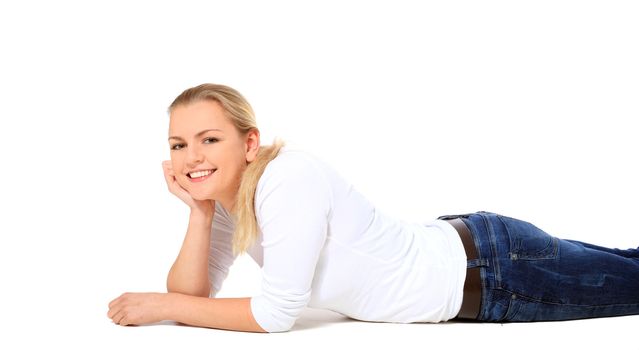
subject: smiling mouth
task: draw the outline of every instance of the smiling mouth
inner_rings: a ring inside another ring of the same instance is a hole
[[[203,182],[210,178],[216,171],[218,169],[213,169],[213,170],[198,172],[192,174],[196,176],[197,177],[191,177],[191,174],[187,174],[187,177],[191,183],[196,183]]]
[[[187,173],[187,177],[191,178],[192,179],[196,179],[206,177],[210,175],[216,171],[218,169],[210,169],[208,170],[195,172],[191,173]]]

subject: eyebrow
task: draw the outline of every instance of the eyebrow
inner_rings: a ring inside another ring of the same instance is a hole
[[[195,137],[201,136],[203,134],[210,131],[218,131],[222,132],[222,130],[220,129],[206,129],[201,131],[196,134],[195,133]],[[167,139],[169,140],[173,139],[184,140],[184,139],[178,136],[171,136]]]

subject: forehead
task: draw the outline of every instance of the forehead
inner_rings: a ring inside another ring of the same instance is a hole
[[[184,105],[177,106],[172,110],[170,114],[169,131],[176,133],[185,133],[190,135],[177,135],[180,136],[190,136],[191,131],[194,133],[204,128],[217,128],[225,130],[230,124],[225,111],[219,102],[215,101],[206,100],[204,101],[199,101]]]

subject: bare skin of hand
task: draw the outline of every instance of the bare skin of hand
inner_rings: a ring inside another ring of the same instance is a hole
[[[170,192],[176,196],[191,208],[192,211],[198,211],[204,213],[214,213],[215,207],[215,200],[197,200],[192,198],[188,191],[185,190],[178,182],[169,159],[162,162],[163,171],[167,185]]]
[[[167,305],[168,294],[164,293],[125,293],[120,296],[109,303],[109,310],[107,315],[114,323],[122,326],[131,325],[137,325],[158,322],[164,320],[163,316]]]

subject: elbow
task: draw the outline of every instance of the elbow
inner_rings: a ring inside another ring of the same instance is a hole
[[[269,334],[270,333],[282,333],[291,331],[294,324],[294,321],[293,323],[285,325],[281,324],[277,325],[278,326],[270,325],[265,330],[265,328],[258,324],[256,328],[255,329],[256,332]]]
[[[257,322],[256,323],[256,328],[260,330],[257,332],[266,333],[282,333],[291,331],[294,325],[295,320],[287,321],[280,320],[279,322],[275,321],[276,322],[271,322],[263,325]]]
[[[253,317],[257,325],[266,333],[277,333],[288,332],[292,329],[302,310],[303,306],[299,304],[295,305],[274,305],[262,295],[251,298],[251,309]]]
[[[267,331],[265,330],[266,333],[280,333],[289,332],[292,328],[294,324],[294,322],[289,325],[288,325],[270,330],[271,331]]]
[[[178,293],[192,296],[201,297],[210,297],[210,288],[192,288],[194,287],[189,288],[184,286],[175,285],[167,282],[167,293]]]
[[[206,292],[198,291],[194,291],[179,289],[167,289],[169,294],[170,293],[177,293],[198,297],[204,297],[209,298],[210,296],[208,291]]]
[[[178,293],[192,296],[203,297],[208,297],[211,290],[211,287],[209,283],[208,276],[199,277],[176,272],[173,266],[166,277],[166,288],[168,293]]]

